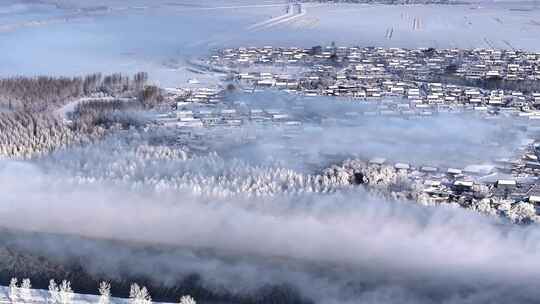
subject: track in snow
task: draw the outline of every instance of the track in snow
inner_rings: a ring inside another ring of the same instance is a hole
[[[292,4],[288,4],[286,14],[258,23],[252,25],[247,28],[247,30],[254,31],[262,30],[271,28],[281,24],[288,23],[301,17],[305,15],[306,13],[301,3],[294,3]]]

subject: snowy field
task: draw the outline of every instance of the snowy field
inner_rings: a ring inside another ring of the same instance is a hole
[[[217,84],[216,75],[199,75],[186,70],[185,59],[206,54],[213,48],[248,45],[310,46],[335,42],[341,45],[404,47],[484,47],[539,50],[540,11],[531,4],[493,3],[449,6],[429,5],[394,6],[372,5],[332,5],[306,4],[301,14],[287,15],[284,1],[259,1],[249,0],[225,1],[98,1],[90,5],[83,1],[61,1],[59,5],[35,4],[13,0],[2,0],[5,4],[0,11],[0,44],[5,51],[0,59],[0,75],[81,74],[92,72],[133,72],[144,70],[150,72],[151,79],[167,86],[183,85],[191,78],[201,78],[204,83]]]
[[[515,10],[521,7],[528,9],[531,5],[522,6],[513,4],[489,4],[478,5],[430,6],[419,5],[405,6],[359,5],[351,5],[321,6],[307,9],[308,13],[304,19],[313,18],[313,28],[321,32],[319,36],[329,40],[333,33],[337,33],[336,41],[345,44],[371,45],[389,47],[405,47],[409,48],[424,47],[449,48],[491,48],[540,50],[540,44],[537,38],[540,33],[539,19],[540,15],[540,9],[522,10]],[[308,21],[302,23],[298,21],[295,26],[300,27]]]

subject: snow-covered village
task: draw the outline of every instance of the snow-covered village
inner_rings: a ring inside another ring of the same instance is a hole
[[[0,303],[105,304],[289,304],[393,304],[538,303],[540,272],[540,6],[537,1],[375,0],[103,0],[0,0],[0,193]]]

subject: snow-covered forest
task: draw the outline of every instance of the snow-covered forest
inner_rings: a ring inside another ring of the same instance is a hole
[[[148,75],[143,72],[135,74],[132,78],[121,74],[115,74],[103,76],[100,74],[94,74],[83,77],[48,77],[44,76],[32,78],[18,77],[0,79],[0,106],[8,110],[13,111],[44,112],[57,109],[81,97],[88,96],[97,93],[102,93],[112,96],[122,96],[126,94],[135,94],[142,90],[148,79]]]
[[[65,125],[62,120],[57,117],[50,115],[38,113],[22,112],[10,112],[6,113],[0,113],[0,157],[6,157],[29,158],[37,154],[50,152],[74,144],[81,144],[87,141],[94,136],[99,136],[102,132],[98,129],[94,129],[92,134],[86,134],[75,131]]]
[[[0,114],[0,156],[26,159],[67,147],[87,143],[100,138],[106,133],[106,129],[119,125],[125,127],[144,119],[133,112],[154,106],[159,101],[160,93],[155,86],[145,86],[148,76],[143,71],[132,77],[116,74],[105,76],[94,74],[83,77],[40,77],[30,78],[20,77],[0,79]],[[64,107],[73,107],[69,118]],[[65,123],[68,118],[74,123]]]

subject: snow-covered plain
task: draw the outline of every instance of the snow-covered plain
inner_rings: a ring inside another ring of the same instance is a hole
[[[442,6],[432,5],[388,6],[380,5],[346,5],[307,7],[307,16],[316,20],[312,27],[321,33],[317,36],[324,39],[331,39],[332,35],[336,35],[336,42],[347,44],[369,45],[389,47],[405,47],[409,48],[424,47],[449,48],[490,48],[540,50],[540,43],[536,38],[540,33],[540,27],[538,23],[540,16],[540,8],[534,8],[533,4],[497,3],[491,3],[481,4],[459,5]],[[385,35],[386,30],[394,30],[391,39]]]
[[[532,3],[492,3],[449,6],[431,5],[414,5],[406,6],[305,4],[302,15],[257,26],[273,18],[285,15],[286,4],[282,1],[272,0],[263,2],[251,0],[221,1],[99,1],[90,5],[83,1],[65,1],[60,5],[21,3],[10,0],[0,12],[0,44],[5,51],[0,59],[0,75],[79,74],[94,72],[124,72],[149,71],[152,79],[168,86],[180,85],[197,76],[189,73],[182,62],[187,58],[206,54],[213,48],[247,45],[306,46],[335,42],[344,45],[402,47],[486,47],[540,50],[540,45],[536,37],[540,34],[539,11]],[[96,7],[106,4],[106,9],[81,11],[81,8]],[[180,62],[176,70],[165,64],[171,60]],[[385,34],[390,30],[394,30],[391,39]]]

